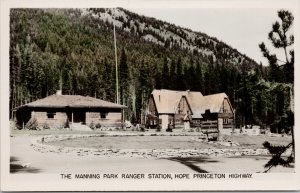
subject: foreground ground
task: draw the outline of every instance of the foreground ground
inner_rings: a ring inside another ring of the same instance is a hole
[[[16,173],[24,172],[37,173],[43,172],[48,173],[58,173],[67,172],[71,173],[80,172],[88,173],[88,172],[129,173],[181,173],[208,172],[215,173],[226,172],[230,173],[239,172],[260,172],[264,171],[263,165],[268,162],[269,157],[265,156],[215,157],[192,157],[180,158],[176,157],[172,158],[129,158],[115,157],[106,158],[94,156],[80,156],[64,154],[49,153],[43,153],[36,151],[30,146],[31,140],[35,138],[37,134],[31,135],[26,135],[18,133],[11,136],[11,161],[25,165],[29,165],[29,167],[22,168],[17,165],[11,165],[11,172]],[[105,137],[101,143],[105,146],[116,146],[121,145],[124,149],[123,145],[133,146],[142,148],[146,148],[148,144],[153,144],[158,147],[163,145],[168,146],[176,144],[189,148],[192,143],[186,141],[196,136],[168,136],[169,142],[163,143],[162,137],[154,136],[142,136],[146,138],[126,137]],[[240,136],[231,140],[242,144],[242,147],[261,147],[261,143],[266,140],[272,141],[278,144],[285,144],[289,142],[290,138],[272,137],[268,138],[259,136]],[[271,170],[271,172],[293,172],[295,168],[288,168],[278,167]],[[92,147],[99,144],[92,140],[90,141],[84,140],[83,144],[78,145],[88,145]],[[75,139],[71,144],[78,146]],[[203,148],[211,148],[204,145]],[[96,138],[93,140],[100,140]]]

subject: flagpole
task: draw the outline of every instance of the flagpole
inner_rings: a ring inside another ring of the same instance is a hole
[[[119,104],[119,93],[118,78],[118,70],[117,57],[117,53],[116,40],[115,25],[114,23],[114,40],[115,56],[115,61],[116,77],[116,103]]]

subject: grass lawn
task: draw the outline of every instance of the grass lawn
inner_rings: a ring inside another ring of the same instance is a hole
[[[232,147],[222,146],[214,144],[203,142],[196,141],[197,136],[128,136],[106,137],[99,137],[79,138],[64,140],[60,141],[50,142],[48,144],[61,146],[66,147],[81,147],[94,148],[105,149],[109,148],[122,149],[177,149],[212,148],[245,148],[250,149],[263,148],[262,144],[264,141],[268,141],[272,144],[281,145],[286,145],[291,142],[291,138],[283,137],[256,136],[251,136],[241,135],[237,136],[233,135],[234,136],[226,136],[227,139],[240,144],[240,146]]]

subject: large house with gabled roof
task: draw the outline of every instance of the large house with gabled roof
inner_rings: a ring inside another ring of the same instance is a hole
[[[168,128],[178,128],[201,127],[201,122],[210,120],[218,122],[218,129],[232,129],[234,122],[234,112],[228,97],[225,93],[221,93],[203,96],[201,92],[187,91],[178,91],[162,89],[160,90],[153,90],[150,97],[147,108],[146,113],[145,120],[145,124],[150,128],[155,128],[159,127],[163,130],[166,130]]]
[[[66,123],[73,124],[73,123],[78,124],[89,125],[93,123],[94,125],[99,124],[105,127],[121,127],[124,120],[122,111],[126,106],[106,101],[91,97],[86,96],[74,95],[66,95],[56,94],[25,104],[14,109],[16,113],[15,116],[19,127],[23,127],[30,119],[34,118],[37,122],[38,126],[42,128],[46,126],[52,128],[62,128]]]

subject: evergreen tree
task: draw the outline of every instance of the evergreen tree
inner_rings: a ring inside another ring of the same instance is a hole
[[[175,90],[173,89],[177,89],[177,84],[176,80],[177,76],[176,69],[176,64],[175,60],[171,60],[170,68],[169,79],[169,88]]]
[[[201,66],[200,61],[197,61],[196,66],[195,72],[196,74],[195,73],[196,77],[196,91],[204,92],[203,91],[203,81],[202,70]]]
[[[270,54],[269,50],[268,50],[263,42],[259,46],[264,56],[268,59],[271,70],[271,78],[276,81],[283,82],[288,82],[293,83],[294,79],[294,62],[293,60],[294,56],[294,52],[292,48],[288,54],[288,48],[293,45],[294,41],[294,36],[289,34],[289,30],[293,23],[294,18],[291,12],[285,10],[281,10],[277,12],[281,22],[276,21],[272,26],[272,30],[268,36],[271,41],[273,46],[278,49],[284,49],[285,58],[284,60],[280,59],[274,54]],[[278,62],[283,63],[285,72],[281,72]]]
[[[189,85],[188,89],[193,90],[191,91],[195,91],[197,86],[197,78],[194,65],[192,58],[190,61],[189,69],[188,67],[189,81]]]
[[[186,88],[184,83],[182,69],[183,71],[182,66],[182,64],[181,57],[179,57],[176,64],[176,76],[177,74],[175,82],[176,83],[175,88],[175,89],[180,90],[185,90],[185,88]]]
[[[125,101],[128,93],[128,85],[129,79],[128,81],[129,76],[128,69],[127,60],[127,56],[123,47],[121,52],[120,59],[120,63],[119,68],[120,74],[119,78],[120,77],[119,83],[120,85],[120,98],[121,104],[127,105]]]
[[[155,70],[154,68],[155,73],[154,77],[155,81],[155,87],[153,88],[157,89],[161,89],[162,87],[162,81],[161,77],[162,79],[161,75],[162,76],[160,72],[160,67],[158,62],[155,66]]]
[[[164,89],[168,89],[169,87],[169,69],[168,62],[167,58],[164,58],[163,69],[161,74],[161,78],[162,88]]]
[[[264,56],[268,59],[271,71],[270,75],[271,75],[270,79],[275,81],[282,82],[294,83],[294,52],[291,48],[288,55],[288,48],[293,45],[294,41],[294,36],[289,34],[288,32],[291,27],[293,23],[294,18],[291,12],[284,10],[279,10],[278,13],[278,17],[280,18],[281,22],[276,21],[272,26],[272,30],[269,34],[269,38],[275,48],[284,50],[285,58],[284,60],[278,59],[276,55],[269,52],[264,43],[261,43],[259,46]],[[291,126],[292,142],[286,146],[277,146],[271,145],[268,141],[263,144],[273,156],[265,166],[267,168],[268,168],[265,172],[269,171],[272,167],[276,167],[277,165],[288,166],[294,161],[295,156],[294,131],[293,126]],[[275,125],[277,131],[282,130],[289,125],[293,125],[293,113],[288,113],[285,102],[286,100],[285,98],[284,87],[279,86],[275,87],[273,96],[275,95],[276,99],[273,125]],[[282,154],[286,152],[290,148],[292,148],[292,152],[288,158],[286,159],[282,157]],[[284,66],[283,73],[277,62],[282,62]],[[290,94],[292,89],[289,89]]]

